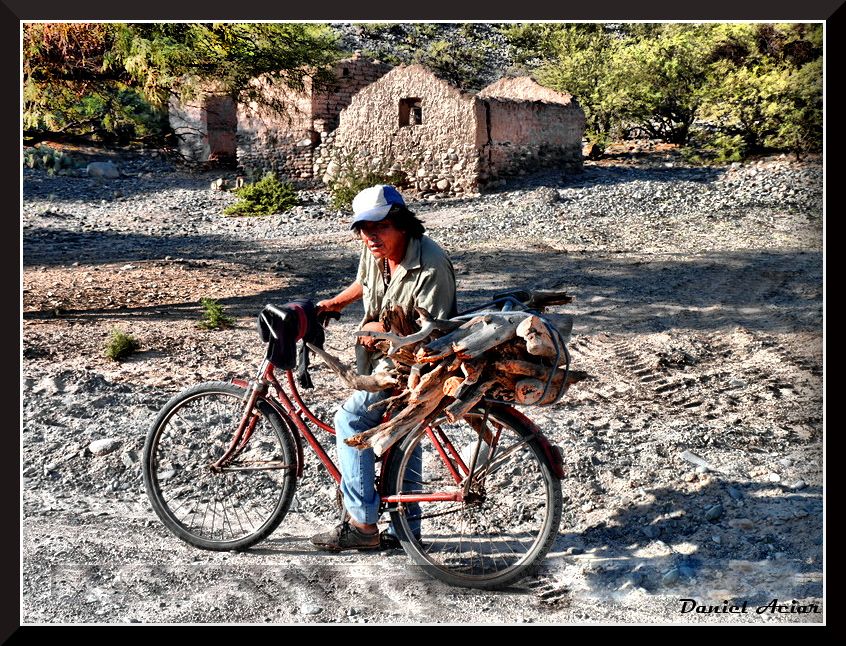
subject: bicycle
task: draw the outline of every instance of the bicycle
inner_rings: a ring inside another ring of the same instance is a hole
[[[500,588],[534,572],[555,540],[563,511],[560,479],[564,477],[562,452],[524,415],[506,403],[485,399],[460,420],[452,424],[438,411],[378,458],[377,488],[381,497],[381,513],[388,513],[403,550],[430,575],[452,585],[487,589]],[[147,494],[158,517],[175,536],[196,547],[211,550],[245,550],[267,538],[280,524],[290,507],[298,479],[303,475],[304,441],[338,484],[342,475],[309,426],[334,436],[334,428],[317,418],[303,401],[294,379],[294,334],[275,339],[265,333],[268,349],[254,379],[200,383],[172,397],[159,413],[149,431],[143,451],[143,477]],[[273,317],[278,338],[298,329],[303,314],[290,304],[281,308],[267,305],[260,316]],[[471,312],[497,306],[502,310],[538,307],[538,293],[516,291],[497,298]],[[422,450],[422,461],[416,463],[411,456],[418,445]],[[285,386],[276,378],[275,370],[284,370]]]

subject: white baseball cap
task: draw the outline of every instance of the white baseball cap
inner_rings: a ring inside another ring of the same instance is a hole
[[[352,203],[354,215],[351,225],[351,229],[357,223],[364,221],[378,221],[383,220],[394,205],[405,206],[404,200],[395,187],[388,185],[376,185],[363,190],[356,195]]]

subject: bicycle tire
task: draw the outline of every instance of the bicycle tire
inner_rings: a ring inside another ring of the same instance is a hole
[[[170,399],[159,413],[148,433],[143,451],[142,474],[147,494],[154,510],[166,527],[179,538],[198,548],[215,551],[244,550],[267,538],[278,526],[286,514],[293,498],[296,485],[296,452],[288,427],[268,403],[259,400],[255,408],[259,414],[253,433],[246,447],[230,468],[241,469],[214,473],[209,467],[229,446],[243,414],[246,390],[228,382],[207,382],[190,387]]]
[[[560,481],[552,471],[531,429],[502,407],[489,413],[488,422],[494,429],[501,428],[499,443],[490,459],[490,472],[485,478],[484,495],[472,502],[430,502],[399,506],[391,511],[392,524],[403,549],[428,574],[453,586],[487,589],[501,588],[535,572],[556,538],[562,514],[562,494]],[[388,468],[391,493],[412,493],[455,492],[459,488],[426,432],[421,429],[406,437],[392,458]],[[431,426],[441,428],[459,452],[478,439],[478,434],[464,419],[452,425],[441,419]],[[422,446],[422,473],[418,474],[411,469],[413,449]],[[416,520],[420,523],[419,538],[411,526]],[[481,419],[482,411],[475,411],[467,416]],[[510,454],[506,453],[510,446],[515,447]]]

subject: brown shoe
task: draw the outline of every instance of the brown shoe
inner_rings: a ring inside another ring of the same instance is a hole
[[[351,549],[365,550],[380,549],[380,538],[379,531],[369,534],[363,532],[345,520],[334,528],[328,531],[314,535],[310,538],[311,543],[320,549],[330,551],[339,551]]]

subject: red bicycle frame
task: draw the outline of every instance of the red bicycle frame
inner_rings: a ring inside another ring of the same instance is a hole
[[[247,400],[243,417],[227,450],[213,467],[220,468],[239,453],[246,445],[258,418],[255,408],[259,399],[267,402],[288,424],[297,445],[297,459],[296,472],[298,477],[302,475],[303,465],[303,449],[301,437],[305,439],[336,483],[340,483],[341,475],[339,470],[308,426],[308,422],[332,435],[336,434],[335,429],[315,416],[303,401],[298,390],[291,370],[285,370],[288,392],[274,375],[274,365],[265,359],[258,373],[260,377],[254,382],[234,378],[231,383],[248,389]],[[451,492],[432,492],[424,494],[407,493],[393,494],[387,492],[385,478],[379,478],[379,492],[383,506],[408,503],[444,501],[462,502],[468,489],[470,470],[446,435],[439,428],[426,425],[425,431],[444,462],[459,488]],[[390,449],[381,456],[383,467],[389,463]],[[269,394],[269,386],[274,386],[275,396]]]

